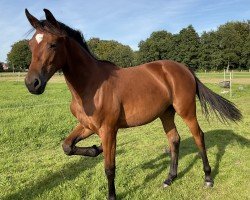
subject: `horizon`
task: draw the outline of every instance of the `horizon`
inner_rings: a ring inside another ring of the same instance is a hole
[[[75,29],[79,29],[83,34],[86,40],[94,37],[103,40],[114,40],[125,45],[129,45],[134,50],[138,50],[138,45],[141,40],[145,40],[150,36],[152,32],[164,30],[174,34],[178,33],[182,29],[191,24],[200,36],[204,31],[209,31],[216,30],[219,26],[232,21],[246,21],[250,19],[250,1],[242,0],[233,0],[227,1],[223,0],[219,2],[213,0],[209,3],[201,2],[197,0],[188,0],[172,1],[157,0],[153,2],[146,0],[140,0],[136,2],[128,2],[124,0],[118,1],[111,0],[88,2],[74,1],[74,3],[63,0],[59,2],[48,2],[43,0],[35,3],[30,0],[26,1],[9,1],[5,0],[0,2],[2,10],[2,20],[0,20],[0,24],[2,28],[0,31],[0,41],[1,45],[0,54],[0,62],[6,62],[7,54],[11,49],[11,45],[20,40],[30,38],[32,34],[25,36],[31,27],[24,13],[26,7],[32,15],[39,19],[45,19],[43,9],[47,8],[52,12],[56,19]]]

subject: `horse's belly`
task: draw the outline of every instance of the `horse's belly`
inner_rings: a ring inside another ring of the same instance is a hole
[[[143,125],[148,123],[154,120],[160,116],[166,109],[170,104],[167,100],[166,98],[156,96],[152,96],[149,98],[144,98],[124,106],[123,114],[120,120],[120,127],[130,127]]]

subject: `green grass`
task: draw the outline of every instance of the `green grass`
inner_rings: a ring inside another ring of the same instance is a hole
[[[30,95],[22,82],[0,81],[0,166],[0,199],[26,199],[85,199],[90,200],[105,199],[107,194],[107,183],[104,172],[102,155],[96,158],[91,158],[75,156],[69,157],[64,154],[60,144],[78,122],[71,114],[69,108],[70,94],[64,83],[52,83],[48,85],[44,94],[40,96]],[[210,189],[203,189],[203,178],[202,163],[197,153],[197,149],[187,128],[180,118],[176,116],[176,121],[181,140],[179,167],[179,176],[172,186],[166,189],[162,189],[162,183],[165,179],[169,169],[170,158],[163,153],[168,145],[159,119],[145,126],[120,130],[118,134],[117,155],[116,185],[118,199],[158,199],[249,199],[250,163],[250,135],[249,131],[250,123],[250,85],[243,85],[243,90],[238,89],[238,85],[234,85],[232,100],[242,110],[244,117],[243,121],[238,124],[222,125],[214,118],[209,124],[201,114],[199,108],[198,113],[200,124],[205,133],[208,155],[215,183],[214,188]],[[94,136],[84,141],[80,141],[80,145],[87,146],[99,143],[99,138]],[[207,85],[218,93],[222,90],[214,84]],[[229,98],[227,93],[225,97]]]

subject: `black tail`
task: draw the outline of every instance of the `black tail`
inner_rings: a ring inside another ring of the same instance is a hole
[[[202,111],[208,119],[209,114],[209,110],[212,110],[215,114],[218,119],[223,122],[228,122],[228,120],[230,120],[234,122],[239,121],[242,119],[242,115],[240,111],[235,105],[235,104],[215,93],[208,88],[194,75],[195,77],[196,82],[197,86],[197,90],[196,92],[201,104]]]

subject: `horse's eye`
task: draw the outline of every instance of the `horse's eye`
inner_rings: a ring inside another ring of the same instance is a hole
[[[53,49],[57,47],[56,43],[50,43],[49,46],[50,49]]]

